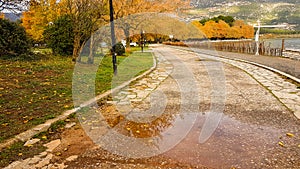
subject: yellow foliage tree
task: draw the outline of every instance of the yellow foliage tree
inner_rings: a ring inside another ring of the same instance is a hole
[[[133,29],[137,29],[144,21],[148,19],[146,15],[142,15],[142,13],[152,13],[173,12],[177,12],[184,9],[189,8],[189,1],[185,0],[163,0],[165,1],[157,0],[123,0],[115,0],[114,3],[114,17],[117,21],[117,27],[123,30],[125,36],[127,40],[125,41],[127,42],[126,46],[129,47],[129,43],[130,31]]]
[[[0,11],[0,19],[4,19],[5,17],[4,13],[1,13]]]
[[[38,0],[31,0],[30,3],[29,10],[23,13],[22,21],[22,25],[25,29],[29,36],[31,36],[33,40],[37,41],[38,42],[42,42],[43,40],[43,33],[47,25],[52,23],[56,19],[63,13],[65,13],[64,8],[63,10],[62,4],[64,1],[59,2],[58,4],[56,0],[42,0],[36,1]]]
[[[230,27],[227,23],[222,20],[220,20],[216,22],[212,20],[208,20],[203,26],[199,21],[193,21],[192,24],[202,31],[208,39],[238,39],[245,38],[250,39],[254,37],[254,29],[251,25],[247,25],[241,20],[237,20],[234,22],[232,27]]]

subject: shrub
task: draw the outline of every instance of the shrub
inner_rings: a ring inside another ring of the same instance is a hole
[[[124,54],[125,53],[125,49],[124,45],[120,42],[118,43],[114,46],[114,49],[117,54],[118,56],[119,54],[119,56]]]
[[[73,45],[74,39],[73,30],[73,26],[71,18],[69,15],[64,15],[55,20],[53,24],[48,26],[45,30],[44,32],[44,36],[46,44],[51,48],[54,54],[58,54],[64,56],[68,56],[72,55],[73,51]]]
[[[29,39],[27,36],[24,28],[18,24],[10,21],[6,19],[0,19],[0,56],[3,57],[14,57],[22,55],[22,57],[26,57],[30,52],[31,44]]]

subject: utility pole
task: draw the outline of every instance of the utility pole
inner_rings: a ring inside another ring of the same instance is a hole
[[[259,55],[259,44],[260,46],[259,41],[259,36],[261,24],[260,26],[260,20],[258,20],[257,23],[258,23],[257,26],[257,31],[255,37],[256,47],[256,51],[255,55]]]
[[[257,29],[255,37],[256,47],[256,51],[255,55],[259,55],[259,40],[260,28],[283,28],[287,26],[285,25],[261,25],[261,23],[259,19],[257,22],[257,25],[254,25],[255,29],[256,27]]]
[[[114,17],[113,14],[114,13],[113,4],[112,0],[109,0],[110,12],[110,20],[111,32],[111,36],[112,50],[111,48],[112,52],[112,59],[113,67],[114,75],[117,75],[117,57],[116,57],[117,55],[115,49],[116,42],[115,35]]]

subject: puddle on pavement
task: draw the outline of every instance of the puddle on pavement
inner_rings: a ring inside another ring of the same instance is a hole
[[[174,148],[163,155],[181,162],[196,165],[202,165],[215,168],[229,168],[233,167],[238,168],[273,168],[276,166],[280,167],[280,162],[277,164],[276,160],[282,159],[287,162],[289,157],[293,160],[288,166],[300,165],[295,161],[299,159],[299,153],[300,153],[298,145],[300,142],[299,138],[288,138],[284,134],[285,132],[279,129],[265,126],[254,125],[241,122],[228,116],[223,116],[223,117],[217,129],[211,137],[203,144],[199,144],[198,139],[201,129],[205,119],[204,116],[200,116],[195,125],[187,137],[179,144]],[[282,147],[278,145],[279,141],[289,142],[289,145],[285,145],[288,147]],[[289,154],[290,150],[294,151],[293,154]]]
[[[149,144],[152,137],[158,137],[159,141],[151,142],[155,148],[160,149],[162,143],[163,145],[166,138],[174,138],[178,135],[182,134],[184,138],[181,142],[177,142],[177,144],[169,147],[168,151],[163,152],[162,156],[187,164],[212,167],[215,168],[228,168],[232,167],[241,168],[245,168],[266,167],[275,165],[277,159],[289,159],[286,156],[293,147],[295,149],[290,158],[294,158],[294,162],[300,158],[298,157],[292,157],[300,153],[298,145],[300,144],[300,138],[285,138],[286,130],[254,124],[248,124],[225,115],[224,114],[218,127],[211,137],[206,142],[202,144],[199,143],[199,136],[206,116],[200,112],[194,126],[190,130],[186,128],[183,122],[185,118],[189,119],[188,122],[193,122],[192,118],[196,118],[194,114],[184,116],[174,113],[170,107],[169,112],[165,113],[160,117],[149,123],[138,123],[126,120],[125,116],[119,113],[111,113],[113,108],[112,106],[106,106],[109,110],[101,112],[110,112],[104,115],[104,116],[109,126],[122,135],[133,138],[149,138],[148,141]],[[284,141],[287,147],[282,147],[277,144],[281,141]],[[171,127],[179,131],[168,132]],[[178,124],[185,127],[176,127]],[[188,134],[183,133],[189,130]],[[174,144],[174,142],[168,142],[167,143]]]

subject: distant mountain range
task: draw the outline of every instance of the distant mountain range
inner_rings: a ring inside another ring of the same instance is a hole
[[[18,14],[14,13],[4,13],[6,19],[8,19],[15,22],[16,21],[20,19],[22,15],[21,13],[16,13]]]
[[[263,24],[289,24],[288,28],[291,29],[300,30],[300,0],[242,0],[238,1],[232,0],[192,0],[191,3],[193,9],[189,11],[189,18],[203,18],[212,17],[220,15],[228,15],[233,16],[237,19],[241,19],[251,24],[255,24],[258,19],[262,21]]]
[[[237,19],[241,19],[245,21],[250,24],[255,24],[258,19],[264,24],[287,24],[289,29],[300,30],[300,0],[191,0],[191,4],[193,7],[188,13],[188,19],[199,19],[208,18],[220,15],[229,15],[234,17]],[[19,20],[22,14],[5,13],[5,17],[13,21]]]

